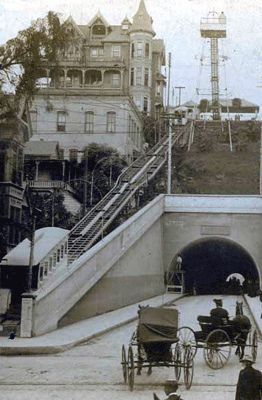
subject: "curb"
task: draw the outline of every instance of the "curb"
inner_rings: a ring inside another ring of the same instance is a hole
[[[31,355],[50,354],[54,354],[66,351],[72,348],[104,334],[127,324],[137,320],[137,312],[136,315],[128,318],[112,325],[112,326],[101,329],[94,333],[67,343],[52,345],[46,345],[48,346],[41,345],[37,346],[37,345],[29,347],[30,346],[12,346],[0,347],[0,355],[8,356],[21,355]],[[160,306],[161,307],[171,304],[180,299],[188,295],[186,294],[182,294],[175,299],[167,301]],[[143,300],[144,303],[147,300]]]

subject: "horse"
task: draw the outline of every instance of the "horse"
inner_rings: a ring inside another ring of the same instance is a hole
[[[251,328],[251,324],[250,320],[243,312],[243,302],[240,302],[236,301],[235,313],[235,317],[233,320],[233,325],[236,333],[236,337],[235,337],[237,344],[237,348],[235,354],[239,356],[240,359],[243,358],[245,350],[246,341],[248,336],[248,334]]]

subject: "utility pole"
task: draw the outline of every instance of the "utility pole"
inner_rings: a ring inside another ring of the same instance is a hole
[[[32,288],[32,277],[33,273],[34,257],[34,253],[35,235],[36,217],[35,213],[32,210],[31,219],[32,217],[32,222],[31,220],[32,225],[30,234],[31,238],[30,245],[29,266],[28,273],[28,278],[27,287],[28,293],[30,293]]]
[[[261,128],[260,141],[260,197],[262,194],[262,120],[260,123]]]
[[[169,116],[168,121],[168,128],[169,130],[168,135],[169,133],[168,139],[169,137],[168,144],[168,172],[167,189],[167,193],[171,195],[172,187],[172,129],[171,120]],[[169,107],[170,89],[170,85],[171,65],[171,53],[169,53],[168,64],[168,85],[167,104],[167,113],[169,113]]]
[[[87,165],[88,161],[86,156],[84,162],[84,174],[83,191],[83,217],[86,213],[86,209],[87,197]]]
[[[181,104],[181,91],[186,88],[183,86],[175,86],[175,89],[178,89],[179,93],[178,106],[182,105]]]

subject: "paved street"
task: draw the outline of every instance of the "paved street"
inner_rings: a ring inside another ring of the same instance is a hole
[[[81,345],[66,352],[52,355],[32,356],[1,357],[0,400],[14,400],[35,399],[39,400],[54,399],[76,400],[85,399],[91,400],[96,399],[152,399],[152,392],[155,391],[159,396],[163,397],[162,385],[165,379],[174,377],[172,369],[164,368],[154,369],[152,376],[147,376],[144,370],[141,376],[135,376],[135,390],[131,394],[123,384],[120,360],[121,344],[127,345],[137,323],[131,323]],[[209,400],[212,392],[212,400],[223,399],[227,400],[234,399],[235,386],[240,367],[237,357],[233,353],[230,361],[224,369],[215,371],[207,367],[203,359],[202,349],[199,349],[195,359],[195,365],[194,384],[190,391],[185,391],[181,381],[180,391],[185,400],[195,399]],[[212,304],[212,296],[202,296],[181,299],[176,303],[180,312],[180,326],[185,325],[191,326],[195,330],[199,330],[196,318],[198,314],[208,314]],[[234,315],[235,296],[227,296],[224,302],[225,307],[229,310],[230,315]],[[260,352],[257,367],[261,368]]]

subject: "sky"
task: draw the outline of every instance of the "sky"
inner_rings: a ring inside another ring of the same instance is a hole
[[[224,12],[227,18],[227,38],[220,40],[220,55],[228,57],[225,66],[220,67],[220,83],[221,97],[225,97],[225,88],[230,97],[240,97],[260,105],[262,111],[262,82],[262,0],[145,0],[146,7],[153,20],[153,26],[156,33],[156,38],[164,39],[167,55],[170,51],[172,57],[171,80],[171,87],[178,86],[185,86],[182,95],[182,102],[189,100],[199,101],[196,92],[196,87],[200,89],[203,98],[210,90],[210,80],[209,76],[210,68],[208,64],[209,44],[200,35],[200,19],[207,16],[210,11]],[[34,19],[45,16],[49,10],[59,13],[64,19],[71,15],[78,24],[87,24],[99,9],[109,24],[120,24],[126,14],[131,20],[137,10],[140,0],[0,0],[0,44],[17,35],[18,30],[27,28]],[[175,106],[178,99],[178,92],[174,89],[174,97],[171,90],[171,100]],[[200,58],[204,58],[204,66],[200,67]]]

